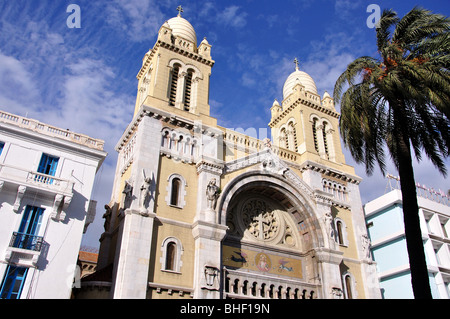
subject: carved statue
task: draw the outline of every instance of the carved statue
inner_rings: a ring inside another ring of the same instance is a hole
[[[151,179],[150,177],[146,177],[140,189],[140,207],[141,209],[145,209],[146,207],[146,202],[149,195],[150,195]]]
[[[206,188],[207,204],[207,208],[211,210],[214,210],[216,205],[217,199],[219,196],[219,188],[216,184],[216,179],[214,178],[212,178],[208,184]]]
[[[129,181],[125,181],[125,185],[123,190],[122,193],[124,194],[123,203],[123,211],[131,206],[132,197],[132,194],[133,188]]]
[[[104,226],[104,230],[107,231],[109,230],[110,226],[110,222],[111,218],[112,210],[109,206],[110,205],[106,205],[108,204],[104,205],[105,210],[106,210],[102,217],[103,218],[105,219]]]
[[[324,220],[326,228],[327,235],[331,238],[333,237],[333,230],[332,226],[333,218],[331,214],[331,212],[326,212],[324,218]]]

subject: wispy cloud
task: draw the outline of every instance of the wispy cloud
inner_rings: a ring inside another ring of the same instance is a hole
[[[5,55],[0,50],[0,85],[1,89],[0,94],[0,107],[8,105],[11,110],[17,110],[21,113],[25,114],[29,108],[29,105],[38,100],[40,95],[33,80],[31,74],[27,69],[25,65],[17,59],[13,57]]]
[[[217,17],[218,17],[219,22],[225,24],[223,25],[231,26],[236,28],[240,28],[245,26],[247,22],[246,19],[248,14],[246,12],[242,12],[240,11],[240,7],[238,6],[233,5],[233,6],[226,7]]]
[[[106,21],[110,27],[122,29],[129,38],[131,40],[137,42],[146,41],[155,37],[155,35],[164,21],[164,15],[156,4],[156,1],[140,0],[121,1],[117,0],[108,3],[105,9],[106,16]]]

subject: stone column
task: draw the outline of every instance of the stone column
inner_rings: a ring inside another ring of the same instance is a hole
[[[154,193],[157,182],[155,175],[159,168],[160,140],[162,125],[159,120],[146,114],[144,106],[141,114],[137,115],[139,119],[134,150],[134,160],[129,183],[132,187],[131,192],[128,196],[130,200],[123,204],[123,218],[120,226],[113,271],[113,286],[111,290],[111,297],[116,298],[145,299],[147,290],[150,256],[153,234],[154,219],[156,215],[154,211],[155,198]]]
[[[319,124],[317,120],[316,124],[315,129],[316,127],[316,135],[318,143],[319,151],[319,156],[322,158],[326,158],[326,153],[325,148],[324,137],[322,132],[323,128],[323,124]]]
[[[185,77],[187,74],[186,72],[182,71],[181,72],[181,68],[178,77],[176,94],[175,107],[182,110],[184,109],[184,101],[185,81]]]
[[[210,223],[203,221],[196,221],[193,226],[192,233],[195,241],[194,284],[194,299],[216,299],[220,298],[220,293],[221,273],[220,269],[221,265],[221,242],[225,235],[227,227],[222,225]]]
[[[155,213],[149,213],[148,216],[142,216],[140,210],[127,209],[120,229],[121,237],[119,241],[120,245],[117,250],[117,265],[114,266],[112,295],[113,299],[145,299],[148,283],[148,272],[150,260],[150,251]]]
[[[343,257],[343,253],[342,252],[325,248],[318,248],[315,253],[318,259],[319,267],[321,271],[322,296],[321,297],[325,299],[343,298],[343,292],[342,283],[339,266],[342,261]]]
[[[327,128],[326,132],[326,139],[328,144],[329,160],[331,161],[335,161],[336,157],[333,137],[334,135],[334,130],[331,128]]]
[[[201,156],[197,162],[198,185],[197,198],[197,208],[192,231],[195,243],[194,280],[194,298],[211,298],[215,299],[220,298],[221,268],[221,242],[225,235],[227,227],[218,223],[218,219],[216,209],[216,203],[219,195],[220,183],[220,179],[223,169],[222,155],[221,151],[222,139],[222,132],[211,128],[203,128],[200,123],[196,123],[195,131],[197,140],[201,141],[200,145],[202,148],[200,151]]]

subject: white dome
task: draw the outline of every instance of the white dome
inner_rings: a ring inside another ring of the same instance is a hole
[[[293,91],[294,86],[299,82],[304,86],[306,91],[309,91],[313,93],[318,94],[315,82],[314,81],[311,77],[310,75],[305,72],[304,72],[297,69],[292,73],[290,74],[284,84],[283,89],[283,99],[284,99],[290,95]]]
[[[175,36],[179,36],[189,41],[194,43],[195,46],[197,46],[197,40],[195,31],[192,25],[185,19],[180,16],[178,16],[168,20],[167,22],[172,30],[172,34]]]

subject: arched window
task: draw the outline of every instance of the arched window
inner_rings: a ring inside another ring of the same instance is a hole
[[[235,279],[234,281],[233,288],[233,293],[238,294],[239,292],[239,279]]]
[[[170,206],[178,208],[183,208],[186,204],[185,199],[186,193],[186,189],[187,185],[185,179],[181,175],[174,173],[169,176],[168,180],[168,184],[166,189],[167,191],[167,195],[165,199],[167,204]]]
[[[288,135],[288,139],[289,149],[293,151],[297,151],[297,139],[295,127],[293,122],[290,122],[288,126],[289,133]]]
[[[346,226],[345,222],[340,218],[335,218],[334,223],[335,228],[336,232],[336,237],[335,239],[338,244],[344,246],[348,246],[348,242]]]
[[[169,105],[174,106],[175,106],[176,96],[178,80],[178,77],[180,66],[179,64],[175,64],[171,72],[171,78],[169,90]]]
[[[262,283],[260,289],[260,293],[261,297],[265,298],[266,296],[266,284],[264,283]]]
[[[318,120],[315,118],[314,117],[312,124],[313,137],[314,141],[314,146],[316,151],[319,152],[319,147],[317,135],[317,128],[316,130]]]
[[[167,251],[166,255],[165,268],[167,270],[171,270],[171,271],[175,270],[175,266],[176,250],[176,245],[174,242],[170,242],[167,246]]]
[[[346,273],[343,275],[344,291],[344,295],[346,299],[352,299],[356,297],[355,295],[354,286],[355,285],[354,280],[351,274],[350,273]]]
[[[174,237],[167,237],[163,242],[161,247],[162,255],[160,259],[161,266],[161,270],[166,271],[175,272],[179,273],[181,269],[182,263],[181,258],[183,253],[183,249],[180,240]]]
[[[171,192],[171,196],[170,205],[177,206],[179,205],[179,198],[180,194],[181,182],[179,178],[174,178],[173,180],[172,178]]]
[[[327,138],[327,133],[326,135],[327,128],[327,124],[324,122],[322,126],[322,131],[323,139],[324,143],[325,153],[328,159],[329,155],[329,152]]]
[[[184,100],[184,109],[185,111],[189,111],[190,110],[191,100],[192,87],[193,71],[192,69],[189,69],[185,77],[185,81]]]
[[[288,136],[285,128],[282,128],[280,132],[280,147],[288,149],[289,147],[289,145]]]
[[[343,233],[343,228],[342,223],[341,221],[337,221],[336,223],[337,239],[339,244],[342,245],[344,244]]]

